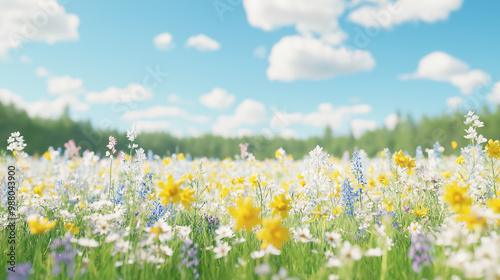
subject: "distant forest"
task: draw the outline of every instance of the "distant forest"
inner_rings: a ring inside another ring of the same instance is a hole
[[[269,138],[258,136],[235,138],[226,138],[208,134],[198,137],[177,138],[167,133],[141,133],[135,141],[146,150],[150,150],[161,156],[166,156],[180,152],[196,157],[222,158],[231,157],[239,153],[239,143],[249,143],[249,150],[259,159],[274,157],[274,153],[278,148],[282,147],[296,159],[300,159],[317,145],[321,146],[329,153],[340,158],[345,151],[352,151],[357,147],[366,151],[368,155],[373,156],[386,147],[392,150],[406,150],[413,156],[418,145],[424,150],[431,147],[437,141],[446,149],[445,154],[459,154],[459,149],[451,150],[451,141],[457,141],[460,147],[468,144],[468,140],[463,137],[466,126],[463,124],[465,112],[456,112],[431,118],[425,117],[417,121],[408,116],[401,116],[396,128],[391,131],[384,127],[364,133],[360,138],[356,139],[351,133],[343,136],[335,136],[329,127],[325,127],[324,134],[320,137],[312,137],[305,139],[284,139],[279,137]],[[118,139],[118,149],[127,150],[127,144],[126,133],[114,131],[102,131],[94,129],[89,122],[76,122],[70,119],[67,112],[57,119],[30,118],[27,113],[11,105],[4,105],[0,102],[0,139],[3,143],[0,150],[5,150],[7,145],[6,141],[12,131],[20,131],[28,145],[25,150],[31,155],[35,154],[41,154],[51,146],[55,148],[62,147],[68,140],[73,139],[83,150],[88,149],[102,154],[106,151],[107,138],[111,135]],[[485,127],[479,128],[478,132],[488,139],[500,139],[500,109],[492,111],[485,107],[479,112],[480,120],[484,122]]]

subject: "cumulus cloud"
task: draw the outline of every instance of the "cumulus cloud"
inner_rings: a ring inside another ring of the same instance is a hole
[[[270,80],[291,81],[302,79],[308,79],[315,80],[331,78],[338,75],[349,74],[373,69],[375,65],[375,61],[368,51],[358,50],[350,50],[344,47],[334,48],[314,38],[306,38],[299,36],[286,36],[273,46],[269,59],[270,66],[267,70],[267,75]]]
[[[171,50],[174,46],[173,40],[173,36],[169,33],[165,32],[158,35],[153,39],[153,43],[157,50],[166,51]]]
[[[468,65],[464,62],[446,53],[440,51],[436,51],[427,55],[420,60],[416,72],[412,74],[401,75],[402,80],[415,79],[428,79],[430,80],[447,82],[460,89],[462,94],[469,95],[473,93],[475,89],[490,83],[490,75],[483,71],[479,70],[470,70]]]
[[[132,83],[124,89],[122,89],[115,87],[110,87],[104,91],[100,92],[90,92],[86,94],[86,98],[87,102],[92,103],[107,103],[122,102],[124,103],[145,101],[151,99],[153,96],[153,92],[139,84]]]
[[[80,22],[78,15],[66,13],[66,9],[54,0],[39,1],[33,0],[18,0],[14,1],[0,1],[0,38],[0,58],[6,58],[9,50],[21,47],[23,42],[27,41],[36,42],[44,42],[50,44],[63,41],[74,41],[79,39],[79,34],[78,29]]]
[[[328,126],[334,130],[338,129],[351,117],[355,115],[361,115],[370,113],[372,109],[370,105],[365,104],[361,104],[350,106],[342,106],[335,108],[332,104],[328,103],[323,103],[318,106],[318,111],[307,114],[303,117],[302,122],[311,126],[320,127],[324,127]]]
[[[283,128],[301,121],[303,117],[302,113],[299,112],[295,113],[278,112],[280,111],[274,113],[272,117],[270,122],[270,126],[274,128]]]
[[[38,67],[36,70],[36,76],[41,77],[46,77],[51,73],[48,70],[43,67]]]
[[[197,123],[206,123],[210,121],[209,117],[201,115],[190,115],[187,111],[183,109],[178,107],[162,106],[154,106],[144,110],[131,110],[126,112],[122,117],[123,120],[128,121],[133,121],[141,119],[155,119],[164,117],[168,117],[181,118]]]
[[[298,133],[295,131],[289,128],[284,128],[286,129],[281,130],[280,135],[281,138],[288,139],[294,139],[298,138]]]
[[[254,53],[253,51],[254,56],[261,59],[265,58],[267,54],[267,50],[265,46],[257,46],[259,47],[255,48]]]
[[[389,28],[407,22],[416,22],[421,21],[429,23],[433,23],[440,20],[446,20],[452,12],[459,10],[464,0],[444,0],[440,1],[430,0],[425,0],[413,1],[405,0],[391,1],[383,0],[374,2],[377,4],[363,5],[349,13],[348,18],[351,21],[365,27],[374,26],[381,26],[385,28]]]
[[[364,132],[369,131],[375,130],[377,126],[376,122],[372,120],[358,119],[353,119],[350,123],[352,132],[354,137],[357,138],[361,137]]]
[[[78,78],[73,78],[69,76],[55,76],[47,79],[47,89],[49,93],[58,95],[65,94],[78,94],[84,92],[82,79]],[[36,73],[42,75],[47,74],[42,70],[40,71],[43,73]]]
[[[305,36],[310,37],[313,33],[321,35],[323,39],[331,44],[339,44],[348,36],[339,28],[338,19],[345,11],[345,3],[341,0],[317,0],[313,1],[305,0],[295,0],[291,1],[275,0],[244,0],[243,4],[247,15],[247,20],[251,26],[267,31],[275,30],[282,27],[294,26],[298,32]]]
[[[385,125],[387,129],[392,130],[397,126],[399,119],[397,114],[391,114],[387,116],[384,122]]]
[[[212,128],[212,132],[217,135],[228,137],[236,136],[236,129],[244,125],[253,125],[264,122],[266,119],[266,109],[265,105],[261,103],[251,99],[247,99],[240,103],[235,110],[234,115],[222,115],[218,117],[216,122]]]
[[[68,107],[75,111],[85,111],[89,110],[88,104],[81,102],[78,97],[71,95],[63,95],[54,100],[42,100],[34,102],[28,102],[24,100],[21,96],[10,91],[6,89],[0,89],[0,102],[4,104],[11,104],[15,106],[20,109],[25,110],[30,117],[52,118],[56,118],[62,115],[66,107]]]
[[[446,103],[448,107],[452,109],[456,109],[463,105],[464,104],[464,100],[463,98],[459,96],[454,96],[456,97],[451,97],[446,100]]]
[[[498,104],[500,104],[500,82],[497,82],[494,86],[492,91],[488,96],[488,100],[491,102]]]
[[[165,121],[137,121],[136,123],[135,121],[136,128],[138,132],[147,132],[145,133],[154,132],[163,132],[170,128],[171,124],[169,122]]]
[[[211,92],[210,92],[201,96],[199,99],[200,103],[209,108],[213,109],[222,110],[231,107],[235,100],[235,96],[231,94],[230,94],[224,89],[215,87]]]
[[[220,49],[220,43],[211,38],[206,35],[202,34],[198,34],[200,35],[193,36],[189,38],[188,39],[186,43],[187,48],[188,47],[192,47],[202,52],[209,51],[215,51],[219,49]]]

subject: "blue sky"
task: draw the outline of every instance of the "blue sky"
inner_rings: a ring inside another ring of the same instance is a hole
[[[0,102],[13,103],[29,112],[32,116],[57,117],[66,105],[70,105],[72,118],[76,120],[90,120],[96,128],[110,128],[125,131],[135,122],[142,131],[166,131],[183,137],[211,133],[229,137],[252,134],[281,135],[285,137],[305,137],[322,134],[325,126],[330,124],[336,134],[344,134],[351,130],[358,136],[365,131],[386,125],[391,129],[397,121],[395,113],[410,114],[417,119],[424,115],[434,116],[456,109],[471,109],[486,102],[500,103],[499,36],[500,19],[495,13],[500,10],[500,1],[427,0],[419,1],[401,0],[395,3],[383,0],[366,1],[318,0],[313,1],[247,0],[146,1],[61,1],[57,4],[48,1],[45,7],[37,1],[23,0],[14,4],[10,1],[0,1]],[[158,69],[163,75],[158,83],[148,80],[150,69]],[[13,34],[22,39],[19,46],[12,43]],[[26,27],[30,24],[34,32],[26,35]],[[55,7],[54,12],[46,7]]]

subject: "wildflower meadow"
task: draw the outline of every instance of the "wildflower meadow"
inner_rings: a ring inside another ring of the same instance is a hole
[[[24,153],[27,144],[19,133],[13,133],[6,143],[9,153],[1,157],[0,174],[2,179],[1,216],[2,279],[351,279],[500,279],[500,223],[499,172],[500,149],[498,140],[485,139],[481,134],[482,123],[477,115],[470,111],[464,118],[467,128],[465,136],[471,143],[463,148],[452,142],[453,149],[461,149],[461,156],[450,156],[438,142],[430,149],[411,151],[382,151],[370,159],[362,149],[341,155],[329,155],[319,145],[302,160],[297,160],[281,148],[261,162],[250,153],[248,144],[240,144],[241,154],[223,160],[191,157],[180,153],[165,157],[146,152],[136,144],[137,133],[134,128],[127,133],[129,151],[116,151],[116,138],[110,136],[105,155],[81,150],[71,139],[62,148],[51,148],[38,158]]]

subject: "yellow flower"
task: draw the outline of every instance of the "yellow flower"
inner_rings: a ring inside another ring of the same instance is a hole
[[[463,213],[468,213],[471,205],[470,199],[467,195],[467,187],[463,187],[459,186],[457,181],[453,181],[452,183],[446,186],[445,191],[445,195],[443,199],[444,201],[449,203],[451,207],[455,212],[465,214]]]
[[[251,176],[248,180],[251,184],[252,188],[253,190],[253,188],[258,186],[258,174],[253,174],[252,177]]]
[[[263,224],[263,228],[256,235],[257,239],[263,241],[261,247],[265,250],[270,243],[276,248],[281,250],[283,242],[286,242],[290,240],[289,233],[289,229],[281,225],[281,218],[277,217],[272,219],[264,219]]]
[[[169,204],[170,202],[177,203],[181,200],[179,186],[181,186],[184,182],[184,180],[182,179],[174,183],[174,179],[172,175],[169,175],[167,179],[167,184],[161,181],[158,184],[158,186],[161,190],[159,197],[163,199],[161,204]]]
[[[163,165],[167,166],[170,162],[170,157],[167,157],[163,159]]]
[[[185,157],[186,156],[182,153],[178,153],[180,154],[177,154],[177,159],[179,160],[183,160]]]
[[[55,221],[49,222],[49,219],[36,216],[32,218],[28,221],[31,231],[32,234],[42,234],[51,229],[55,227],[56,223]]]
[[[465,157],[461,156],[457,158],[455,162],[456,162],[456,163],[461,165],[465,163]]]
[[[489,154],[491,158],[495,158],[499,159],[500,157],[500,144],[499,140],[494,141],[491,139],[490,139],[485,149],[488,154]]]
[[[78,226],[77,228],[75,223],[73,223],[67,222],[69,223],[64,223],[64,228],[68,231],[72,233],[74,235],[78,234],[79,232],[79,228]]]
[[[262,208],[258,207],[253,207],[251,197],[246,197],[245,199],[241,198],[237,201],[238,208],[234,207],[229,207],[228,210],[232,217],[236,220],[236,224],[235,229],[238,230],[245,229],[249,232],[256,226],[261,223],[261,218],[259,218],[259,214]]]
[[[441,175],[445,178],[450,178],[451,174],[452,173],[448,171],[446,172],[442,172]]]
[[[377,179],[381,184],[385,186],[389,185],[389,182],[385,174],[383,173],[381,173],[378,177]]]
[[[406,167],[409,160],[409,156],[404,156],[404,154],[402,150],[399,150],[401,151],[395,153],[395,157],[394,162],[395,160],[396,165],[400,166],[402,168]]]
[[[290,200],[285,198],[285,194],[280,194],[280,196],[274,196],[274,201],[268,205],[273,209],[271,215],[275,216],[273,215],[279,214],[283,219],[288,217],[288,211],[292,208],[290,205]]]
[[[452,149],[456,149],[458,146],[457,142],[456,141],[452,141],[451,143]]]
[[[196,200],[193,196],[195,192],[195,190],[193,190],[189,187],[185,188],[187,189],[182,190],[181,195],[181,201],[183,205],[186,210],[190,210],[190,203],[196,201]]]
[[[280,151],[280,149],[279,149],[275,151],[275,156],[276,158],[280,158],[282,155]]]
[[[472,207],[471,210],[466,213],[461,214],[457,217],[456,218],[457,221],[466,223],[466,228],[470,230],[483,229],[487,229],[488,225],[487,224],[487,218],[479,212],[477,207]]]
[[[412,212],[415,216],[419,217],[423,217],[427,216],[427,212],[426,208],[422,206],[418,206],[416,209],[412,210]]]
[[[494,213],[496,214],[500,214],[500,198],[493,198],[495,199],[491,199],[487,201],[486,200],[486,205],[490,208],[491,208]]]
[[[337,216],[341,214],[342,212],[342,206],[339,206],[333,209],[333,215]]]

